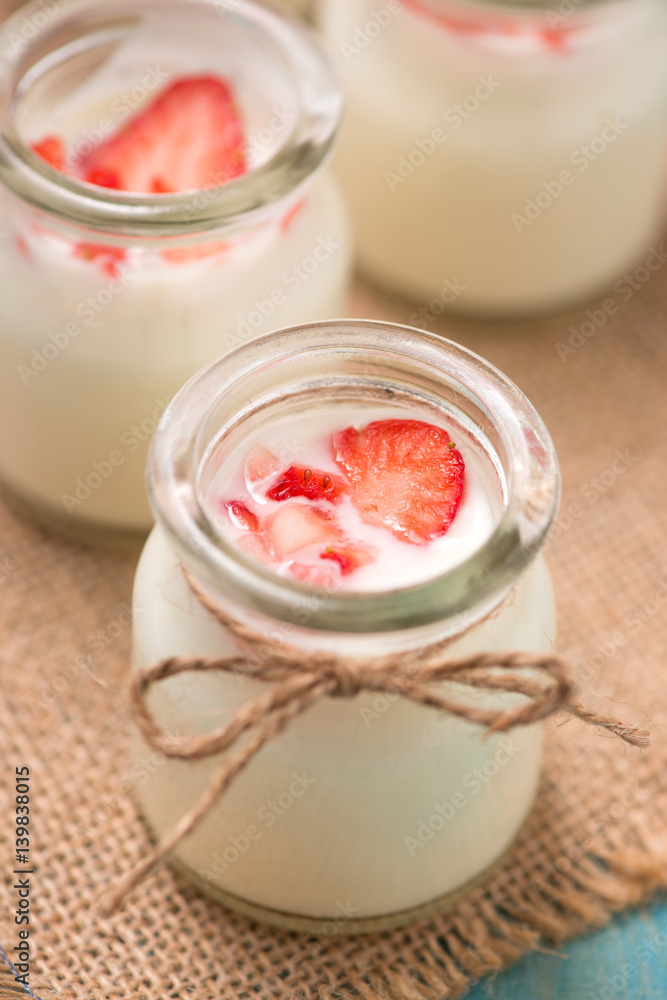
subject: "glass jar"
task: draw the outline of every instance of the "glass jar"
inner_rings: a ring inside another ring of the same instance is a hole
[[[451,656],[498,650],[552,651],[555,639],[555,605],[549,572],[540,552],[555,514],[560,489],[557,461],[545,426],[521,392],[495,368],[456,344],[415,329],[352,320],[315,324],[276,333],[246,345],[197,374],[174,399],[154,437],[149,462],[149,491],[157,522],[141,557],[134,586],[134,668],[140,670],[170,657],[222,657],[239,651],[229,633],[202,607],[184,578],[183,567],[218,606],[265,635],[268,649],[276,638],[306,650],[329,651],[352,658],[415,650],[436,639],[449,638]],[[347,933],[393,927],[442,906],[479,879],[510,848],[530,809],[538,782],[542,728],[539,724],[482,739],[479,726],[391,696],[363,693],[353,699],[334,698],[319,702],[258,754],[172,859],[177,867],[217,901],[254,918],[316,933]],[[351,407],[387,405],[411,416],[446,424],[483,483],[493,511],[493,525],[470,556],[437,577],[406,587],[363,594],[315,588],[274,574],[230,543],[212,515],[205,496],[225,454],[262,426],[295,414],[314,420],[321,406],[339,405],[343,422]],[[151,709],[163,730],[184,735],[208,732],[227,723],[246,700],[267,689],[252,678],[206,673],[169,679],[151,692]],[[169,759],[136,786],[144,817],[158,837],[170,831],[207,787],[220,758],[192,763]],[[476,694],[496,709],[517,695]],[[137,760],[147,751],[137,736]]]
[[[307,15],[311,13],[312,4],[310,0],[283,0],[287,5],[303,15]]]
[[[321,173],[340,121],[342,98],[328,61],[311,32],[297,20],[245,0],[222,12],[208,0],[83,0],[43,7],[39,1],[10,18],[0,32],[0,263],[4,285],[0,311],[0,479],[35,508],[76,524],[145,530],[153,523],[143,487],[148,440],[171,396],[204,363],[248,339],[279,327],[341,314],[349,273],[349,234],[344,206],[330,174]],[[94,186],[56,171],[32,151],[31,144],[54,132],[65,138],[68,156],[94,147],[175,77],[209,73],[225,78],[234,90],[246,130],[247,173],[219,186],[177,194],[140,195]]]
[[[440,313],[447,305],[458,311],[502,316],[562,308],[601,292],[648,255],[664,221],[665,169],[667,165],[667,9],[661,0],[579,0],[557,4],[549,0],[403,0],[323,0],[320,17],[348,96],[346,120],[336,162],[355,224],[360,264],[373,280],[403,292]]]

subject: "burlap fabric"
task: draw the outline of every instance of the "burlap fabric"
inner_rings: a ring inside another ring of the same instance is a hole
[[[0,690],[4,863],[1,941],[10,948],[17,942],[13,919],[11,805],[15,766],[29,765],[32,774],[33,852],[32,991],[39,996],[83,1000],[253,1000],[346,997],[440,1000],[458,995],[470,982],[536,948],[553,945],[605,923],[614,912],[643,900],[667,882],[667,747],[665,740],[664,652],[667,639],[667,404],[667,264],[625,302],[625,293],[610,293],[619,309],[589,338],[575,334],[589,318],[584,311],[536,322],[498,325],[442,319],[431,326],[483,354],[514,378],[538,406],[552,432],[562,460],[565,488],[561,519],[549,548],[561,616],[560,650],[570,657],[588,706],[652,727],[656,745],[646,753],[627,748],[573,721],[559,727],[550,722],[543,779],[535,810],[515,849],[488,883],[451,912],[398,932],[361,938],[317,939],[256,926],[215,906],[170,869],[159,871],[111,921],[96,917],[95,902],[146,850],[149,839],[128,790],[128,719],[125,694],[130,634],[128,605],[136,552],[82,547],[50,535],[16,512],[0,507],[0,626],[3,682]],[[354,294],[349,314],[407,322],[413,308],[360,285]],[[10,974],[0,985],[1,997],[13,996]]]

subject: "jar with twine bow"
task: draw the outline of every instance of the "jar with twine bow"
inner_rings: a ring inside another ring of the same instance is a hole
[[[555,653],[555,609],[550,577],[541,552],[557,509],[560,471],[548,432],[528,400],[505,376],[466,349],[428,333],[388,324],[349,320],[283,330],[245,345],[202,370],[180,391],[166,412],[152,444],[148,473],[149,491],[157,522],[140,562],[135,585],[134,669],[130,686],[137,729],[137,759],[146,758],[146,742],[162,762],[136,786],[141,809],[159,842],[103,901],[103,911],[112,913],[155,867],[166,859],[216,900],[253,918],[319,934],[354,933],[395,927],[449,904],[478,881],[509,850],[529,813],[538,785],[543,720],[558,712],[577,716],[638,746],[648,745],[648,734],[588,711],[576,701],[564,662]],[[341,423],[361,404],[377,419],[387,406],[446,427],[476,469],[491,503],[494,526],[467,558],[433,578],[398,589],[364,592],[320,589],[279,575],[242,552],[221,532],[207,497],[224,457],[250,434],[289,414],[314,415],[322,406],[340,407]]]

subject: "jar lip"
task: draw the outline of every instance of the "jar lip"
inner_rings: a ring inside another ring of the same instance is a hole
[[[12,127],[11,111],[16,89],[23,76],[20,69],[32,52],[47,53],[49,41],[57,40],[68,30],[73,31],[81,18],[89,34],[141,23],[142,13],[163,9],[182,10],[187,17],[197,8],[208,15],[216,10],[213,0],[58,0],[56,12],[24,40],[19,29],[24,22],[35,23],[36,14],[44,15],[43,0],[35,0],[12,15],[0,28],[0,181],[24,200],[67,221],[119,235],[182,235],[204,232],[224,226],[238,227],[258,220],[274,206],[295,194],[328,160],[342,119],[343,95],[335,71],[317,35],[295,14],[252,0],[235,0],[224,11],[224,29],[228,45],[234,33],[263,40],[294,65],[299,105],[294,126],[287,142],[275,149],[265,162],[221,186],[174,194],[144,195],[98,187],[58,172],[29,148]]]
[[[184,565],[202,584],[242,609],[312,630],[351,634],[400,631],[436,624],[496,599],[513,584],[542,547],[556,515],[560,493],[560,473],[553,443],[539,415],[521,391],[503,374],[471,351],[432,333],[391,323],[345,319],[287,328],[251,341],[202,368],[178,393],[163,415],[151,445],[147,469],[148,493],[157,522],[166,530]],[[407,370],[422,370],[481,407],[500,435],[510,466],[504,512],[490,535],[470,557],[437,577],[400,589],[363,593],[323,590],[280,576],[250,558],[216,531],[200,501],[197,480],[207,444],[205,424],[217,405],[235,405],[234,393],[246,394],[253,378],[286,374],[283,386],[289,385],[290,372],[306,363],[321,372],[321,385],[326,386],[334,357],[339,365],[366,359],[395,367],[404,382]],[[304,606],[309,610],[304,626]]]
[[[466,8],[474,12],[482,13],[486,11],[499,9],[531,14],[558,13],[558,9],[554,10],[554,0],[445,0],[444,6]],[[577,9],[587,9],[614,5],[620,0],[578,0]],[[436,9],[443,0],[427,0]]]

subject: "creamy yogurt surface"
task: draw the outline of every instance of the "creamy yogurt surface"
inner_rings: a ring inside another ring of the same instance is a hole
[[[336,459],[333,437],[336,432],[351,426],[362,429],[373,421],[394,419],[404,421],[420,416],[397,407],[360,405],[346,407],[325,405],[316,412],[280,418],[256,430],[229,451],[206,491],[206,505],[220,531],[242,545],[248,536],[247,530],[238,527],[226,504],[240,502],[264,524],[285,509],[286,504],[319,510],[336,520],[336,525],[348,539],[360,544],[369,555],[369,561],[347,574],[335,573],[336,566],[329,561],[319,564],[325,571],[322,586],[365,592],[398,589],[424,581],[443,573],[464,561],[484,543],[493,530],[494,520],[490,502],[477,467],[478,459],[469,452],[463,455],[465,466],[462,498],[453,521],[445,533],[423,544],[414,544],[399,537],[386,527],[371,524],[364,520],[350,493],[346,492],[334,503],[297,497],[278,501],[266,495],[285,470],[296,467],[324,472],[350,486],[345,473]],[[303,550],[298,550],[270,561],[280,575],[292,577],[294,566],[316,566],[322,545],[317,541]],[[257,446],[276,457],[275,471],[256,481],[248,476],[247,460]],[[415,478],[423,475],[423,469],[415,469]]]

